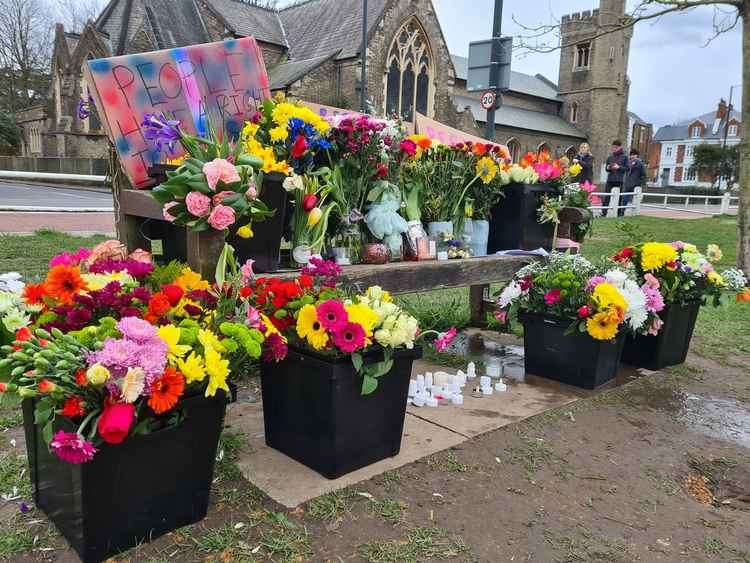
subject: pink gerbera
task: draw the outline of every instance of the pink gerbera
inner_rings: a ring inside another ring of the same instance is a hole
[[[365,332],[363,327],[359,324],[346,322],[342,329],[334,333],[333,337],[334,343],[343,353],[352,353],[363,347],[365,343]]]
[[[327,300],[320,304],[316,308],[319,321],[326,330],[333,332],[337,332],[345,328],[348,323],[348,316],[343,304],[337,300]]]
[[[67,432],[60,430],[54,435],[52,440],[49,445],[51,450],[63,461],[74,464],[81,464],[90,461],[98,450],[89,442],[84,440],[82,436],[74,432]]]
[[[544,300],[547,305],[553,305],[557,303],[561,300],[561,289],[554,289],[544,294]]]

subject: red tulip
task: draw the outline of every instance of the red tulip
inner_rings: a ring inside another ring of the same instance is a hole
[[[106,443],[113,444],[120,444],[128,435],[134,419],[135,412],[135,408],[134,404],[117,403],[106,405],[97,425],[99,434]]]
[[[315,208],[318,202],[318,197],[314,194],[308,194],[303,197],[302,203],[302,207],[305,212],[310,212],[314,208]]]
[[[291,150],[291,154],[292,158],[297,159],[301,158],[304,155],[308,148],[308,144],[303,135],[298,135],[292,146]]]

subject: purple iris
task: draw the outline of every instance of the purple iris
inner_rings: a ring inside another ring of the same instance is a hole
[[[174,154],[175,150],[175,145],[181,138],[179,127],[180,122],[176,120],[170,120],[165,117],[154,114],[145,114],[144,119],[141,125],[143,133],[146,139],[153,142],[156,149],[161,153],[165,146],[170,154]]]
[[[94,106],[94,102],[93,98],[89,95],[87,100],[83,98],[79,99],[77,107],[77,115],[79,120],[83,120],[87,119],[90,115],[92,106]]]

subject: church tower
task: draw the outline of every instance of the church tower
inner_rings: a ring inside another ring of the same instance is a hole
[[[599,9],[566,15],[561,18],[561,52],[558,84],[560,95],[564,98],[563,117],[587,134],[595,160],[594,181],[599,182],[612,141],[618,139],[626,144],[628,121],[627,114],[630,82],[627,73],[632,28],[617,29],[625,13],[625,0],[601,0]]]

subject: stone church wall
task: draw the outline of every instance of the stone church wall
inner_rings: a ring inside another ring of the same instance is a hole
[[[338,101],[336,83],[337,63],[332,59],[327,61],[295,83],[288,89],[288,93],[293,97],[320,104],[336,106]]]

